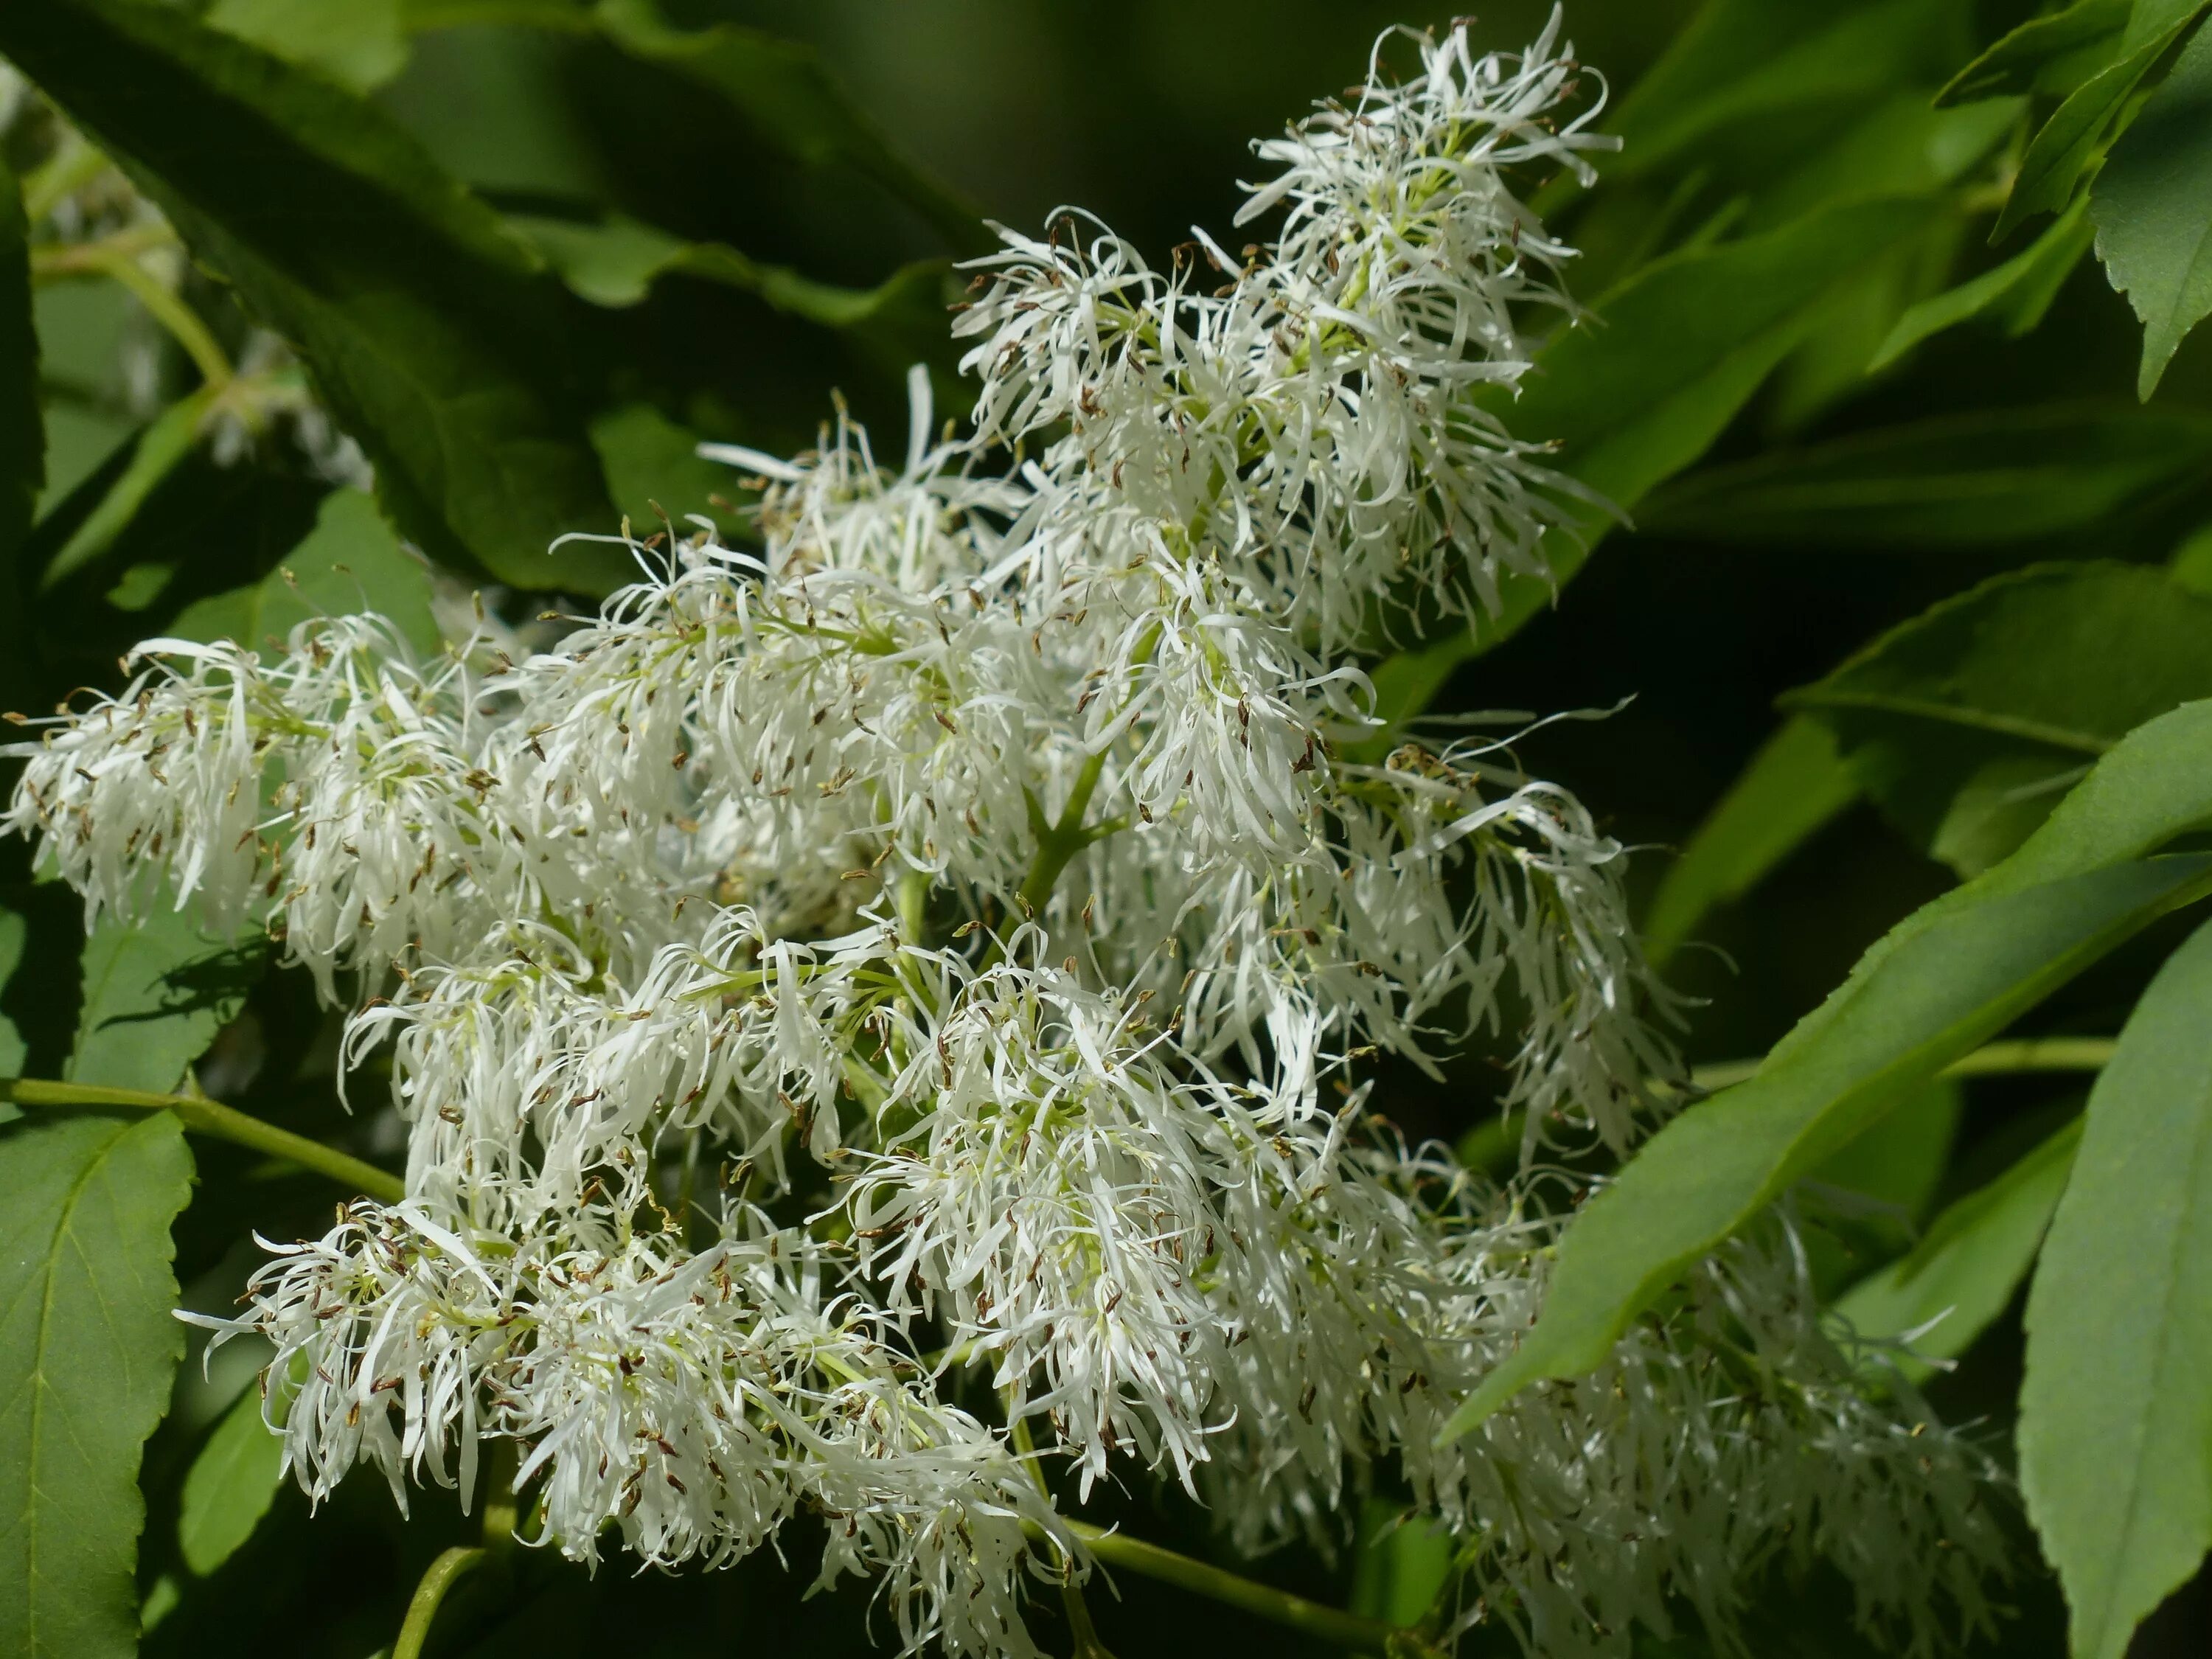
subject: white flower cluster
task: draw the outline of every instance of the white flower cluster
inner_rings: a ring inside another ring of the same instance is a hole
[[[645,1560],[726,1562],[769,1540],[801,1506],[830,1519],[825,1573],[878,1572],[906,1645],[1023,1656],[1022,1564],[1060,1581],[1087,1561],[1032,1477],[1068,1469],[1073,1498],[1135,1469],[1202,1492],[1247,1547],[1337,1532],[1347,1482],[1386,1457],[1465,1540],[1466,1617],[1504,1620],[1537,1651],[1612,1653],[1683,1600],[1728,1632],[1738,1582],[1777,1546],[1821,1549],[1919,1644],[1948,1607],[1972,1618],[1993,1534],[1968,1503],[1979,1466],[1938,1429],[1911,1441],[1819,1337],[1802,1285],[1755,1253],[1716,1263],[1671,1319],[1640,1326],[1603,1377],[1531,1395],[1466,1443],[1438,1449],[1435,1431],[1534,1316],[1552,1212],[1534,1179],[1495,1194],[1432,1152],[1409,1152],[1366,1111],[1371,1056],[1434,1067],[1476,1037],[1503,1041],[1504,1107],[1526,1113],[1528,1139],[1632,1142],[1669,1058],[1620,902],[1621,851],[1562,790],[1522,777],[1495,743],[1357,757],[1378,729],[1358,655],[1421,613],[1479,623],[1509,579],[1538,579],[1568,485],[1500,420],[1566,249],[1545,236],[1511,180],[1600,145],[1556,23],[1523,55],[1475,56],[1462,28],[1410,42],[1419,70],[1325,107],[1260,152],[1283,169],[1244,215],[1284,210],[1280,238],[1235,260],[1209,240],[1164,272],[1073,216],[985,261],[958,326],[980,390],[969,426],[938,431],[918,373],[908,449],[894,471],[842,413],[808,456],[717,452],[766,483],[757,552],[697,532],[638,547],[647,575],[551,649],[516,662],[480,643],[426,664],[374,617],[305,624],[283,655],[154,640],[136,682],[31,744],[6,824],[32,836],[96,912],[192,902],[219,926],[259,921],[351,1016],[349,1061],[386,1042],[410,1145],[405,1204],[353,1206],[325,1240],[280,1250],[246,1321],[278,1342],[289,1462],[318,1498],[354,1464],[471,1487],[482,1439],[517,1440],[537,1537],[588,1562],[611,1527]],[[996,1426],[951,1403],[963,1385],[996,1400]]]

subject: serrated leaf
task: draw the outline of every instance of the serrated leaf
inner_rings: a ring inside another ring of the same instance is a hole
[[[2086,198],[2075,202],[2027,248],[1990,270],[1911,307],[1899,317],[1866,367],[1869,373],[1883,368],[1929,337],[1968,321],[1986,318],[1996,320],[2009,337],[2019,338],[2037,326],[2069,275],[2089,250],[2094,239]]]
[[[188,1066],[204,1053],[224,1024],[235,1016],[247,991],[265,966],[266,949],[257,937],[235,945],[207,936],[191,915],[169,908],[164,898],[149,915],[126,923],[109,916],[91,930],[82,957],[83,994],[76,1038],[65,1075],[71,1081],[167,1093],[177,1091]]]
[[[2212,696],[2212,602],[2188,592],[2157,567],[2098,563],[2038,567],[1996,577],[1892,630],[1820,682],[1787,695],[1784,702],[1826,725],[1859,782],[1915,844],[1968,876],[1988,868],[2024,841],[2090,763],[2133,729],[2179,705]]]
[[[129,1659],[136,1653],[139,1617],[132,1571],[145,1509],[136,1482],[143,1443],[161,1419],[184,1346],[183,1328],[170,1315],[176,1304],[170,1224],[187,1200],[193,1167],[177,1119],[164,1111],[122,1119],[88,1116],[19,1122],[0,1131],[0,1651],[15,1659]]]
[[[2026,1279],[2066,1182],[2081,1131],[2078,1118],[2046,1139],[1999,1176],[1944,1208],[1909,1254],[1857,1283],[1835,1304],[1836,1309],[1862,1336],[1882,1340],[1910,1337],[1910,1350],[1894,1361],[1910,1381],[1925,1380],[1939,1362],[1957,1358],[2000,1316]]]
[[[1601,1364],[1622,1330],[1691,1264],[1761,1212],[1771,1200],[1925,1082],[2152,921],[2212,891],[2212,854],[2146,857],[2154,848],[2212,823],[2212,701],[2191,704],[2139,729],[2102,760],[2036,835],[2002,865],[1915,912],[1868,951],[1845,982],[1773,1048],[1753,1079],[1688,1109],[1660,1131],[1565,1231],[1540,1317],[1522,1346],[1454,1413],[1443,1437],[1464,1434],[1531,1381],[1580,1375]]]
[[[2138,45],[2124,46],[2124,56],[2083,82],[2063,100],[2030,141],[1990,240],[2002,241],[2019,223],[2038,213],[2061,211],[2072,198],[2076,184],[2098,161],[2112,127],[2139,83],[2205,0],[2192,0],[2183,18]]]
[[[259,1388],[249,1386],[222,1417],[192,1462],[183,1486],[178,1527],[179,1543],[185,1565],[200,1577],[211,1575],[247,1541],[270,1506],[283,1475],[283,1440],[264,1422],[264,1402]]]
[[[1727,544],[1760,543],[1864,548],[1970,549],[2046,538],[2085,528],[2200,474],[2212,458],[2212,418],[2190,411],[2071,404],[1982,411],[1878,430],[1698,472],[1655,495],[1638,513],[1641,527],[1651,533]]]
[[[2212,1540],[2212,927],[2201,927],[2165,964],[2128,1018],[2112,1058],[2093,1088],[2070,1177],[2045,1240],[2027,1308],[2027,1346],[2018,1434],[2021,1485],[2046,1553],[2057,1569],[2071,1612],[2069,1647],[2078,1659],[2121,1659],[2139,1623],[2197,1570]]]
[[[2182,52],[2173,69],[2113,147],[2088,196],[2098,252],[2114,289],[2126,295],[2145,329],[2137,392],[2148,400],[2183,337],[2212,309],[2212,33],[2199,33]]]
[[[549,554],[555,536],[613,525],[571,385],[578,335],[566,295],[495,216],[444,173],[389,117],[322,80],[167,9],[119,0],[53,0],[52,4],[0,9],[0,48],[112,152],[177,226],[197,257],[235,284],[250,308],[300,349],[324,400],[376,465],[379,489],[404,532],[438,558],[478,564],[518,586],[602,588],[623,578],[623,561],[605,548],[574,543]]]
[[[1860,795],[1859,781],[1844,764],[1828,731],[1817,721],[1800,718],[1786,723],[1757,753],[1668,869],[1654,898],[1643,930],[1647,957],[1655,964],[1663,964],[1692,934],[1714,908],[1741,896]]]
[[[2078,0],[2059,11],[2033,18],[2014,28],[1969,63],[1936,95],[1939,107],[2002,96],[2070,92],[2090,75],[2106,66],[2119,52],[2133,8],[2133,0]]]
[[[260,651],[282,645],[294,626],[312,617],[373,611],[392,622],[410,644],[426,657],[437,652],[441,638],[432,609],[429,573],[422,561],[404,549],[368,494],[343,488],[325,497],[311,532],[260,583],[197,601],[180,611],[166,632],[177,637],[206,641],[227,639]]]

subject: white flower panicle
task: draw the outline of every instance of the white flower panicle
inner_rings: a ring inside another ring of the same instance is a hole
[[[1007,233],[957,323],[978,394],[968,427],[936,428],[927,376],[913,376],[911,441],[894,472],[843,411],[806,456],[714,450],[764,483],[753,551],[697,533],[635,550],[647,575],[549,649],[516,660],[480,639],[425,663],[374,617],[311,621],[279,653],[152,640],[127,690],[47,724],[6,816],[100,915],[192,905],[215,927],[264,926],[349,1016],[348,1065],[386,1048],[409,1147],[404,1204],[352,1206],[324,1240],[277,1249],[240,1322],[276,1342],[270,1410],[300,1482],[319,1499],[352,1467],[471,1489],[485,1440],[516,1441],[529,1535],[588,1562],[615,1536],[646,1562],[723,1564],[779,1539],[801,1510],[827,1520],[823,1576],[875,1575],[903,1647],[1024,1656],[1024,1580],[1081,1578],[1089,1557],[1044,1493],[1150,1472],[1203,1497],[1246,1548],[1340,1534],[1346,1498],[1385,1459],[1459,1538],[1462,1619],[1504,1622],[1534,1651],[1613,1654],[1686,1604],[1728,1640],[1740,1581],[1778,1548],[1826,1554],[1915,1649],[1948,1616],[1975,1620],[1996,1534],[1971,1503],[1982,1465],[1920,1412],[1876,1406],[1856,1362],[1825,1341],[1787,1249],[1726,1253],[1591,1382],[1539,1391],[1447,1449],[1435,1433],[1534,1317],[1559,1204],[1533,1159],[1553,1143],[1632,1145],[1673,1061],[1621,901],[1622,852],[1568,793],[1522,775],[1503,740],[1392,746],[1358,660],[1417,613],[1482,623],[1511,581],[1543,581],[1575,491],[1506,421],[1570,249],[1548,237],[1518,193],[1547,167],[1583,170],[1598,97],[1552,24],[1524,54],[1477,56],[1465,32],[1384,39],[1365,85],[1259,149],[1279,170],[1243,216],[1280,211],[1279,240],[1232,258],[1209,239],[1162,273],[1105,230],[1068,215],[1041,241]],[[1438,1067],[1488,1044],[1530,1171],[1498,1193],[1374,1118],[1375,1059]],[[1419,71],[1393,83],[1382,56],[1408,46]]]

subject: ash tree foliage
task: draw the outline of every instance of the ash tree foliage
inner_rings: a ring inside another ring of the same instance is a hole
[[[0,576],[9,593],[0,975],[0,1654],[719,1652],[735,1641],[1008,1659],[1222,1642],[1271,1620],[1299,1651],[1570,1656],[2165,1651],[2212,1534],[2212,369],[2190,335],[2212,302],[2212,39],[2191,0],[1729,0],[1368,23],[1315,9],[1266,82],[1279,113],[1186,240],[1121,234],[1081,207],[1022,218],[940,184],[846,81],[834,32],[807,44],[703,0],[42,0],[0,9]],[[1715,742],[1725,767],[1655,814],[1638,753],[1674,740],[1621,690],[1680,711],[1741,633],[1816,638]],[[1666,581],[1756,568],[1765,586],[1738,612]]]

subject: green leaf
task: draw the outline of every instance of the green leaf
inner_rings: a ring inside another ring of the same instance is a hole
[[[2168,574],[2178,586],[2196,597],[2212,599],[2212,525],[2197,529],[2179,546],[2168,562]]]
[[[2076,182],[2098,162],[2109,132],[2134,90],[2204,0],[2191,0],[2185,15],[2157,36],[2125,48],[2125,55],[2087,80],[2067,97],[2031,140],[1990,239],[1999,242],[2026,218],[2042,211],[2059,212],[2071,200]]]
[[[1656,894],[1643,930],[1647,955],[1655,965],[1662,964],[1690,938],[1712,908],[1741,896],[1814,833],[1838,817],[1860,793],[1857,780],[1844,764],[1827,729],[1816,721],[1801,718],[1789,721],[1765,744],[1708,817],[1668,872]]]
[[[235,945],[204,935],[193,916],[161,903],[147,918],[126,923],[107,917],[92,930],[82,957],[83,994],[76,1043],[65,1073],[68,1080],[164,1093],[175,1091],[188,1068],[235,1014],[265,962],[265,950],[257,939]]]
[[[2156,493],[2195,479],[2212,459],[2212,417],[2190,411],[2071,404],[1972,413],[1867,432],[1805,449],[1782,451],[1698,473],[1656,495],[1639,511],[1639,526],[1648,532],[1710,542],[1875,548],[1962,549],[2043,539],[2086,529]]]
[[[613,525],[570,374],[579,337],[568,296],[495,215],[441,171],[390,118],[322,80],[167,9],[120,0],[53,0],[52,4],[0,9],[0,48],[103,143],[172,219],[199,258],[234,283],[250,308],[301,349],[320,396],[376,465],[379,490],[404,532],[439,559],[477,564],[518,586],[603,588],[623,576],[620,556],[603,547],[574,543],[549,554],[555,536]]]
[[[2092,1090],[2074,1169],[2049,1231],[2027,1303],[2027,1351],[2018,1434],[2021,1485],[2045,1552],[2058,1571],[2071,1612],[2070,1649],[2078,1659],[2121,1659],[2138,1624],[2197,1570],[2212,1540],[2212,927],[2200,927],[2160,971],[2129,1018],[2112,1060]]]
[[[209,1577],[246,1542],[270,1506],[282,1478],[283,1441],[264,1424],[261,1389],[249,1386],[217,1424],[189,1469],[182,1490],[178,1534],[184,1561],[195,1575]]]
[[[655,64],[720,96],[766,141],[806,166],[847,166],[914,206],[956,249],[980,252],[990,240],[975,208],[900,157],[871,120],[840,88],[811,47],[727,21],[696,32],[671,28],[652,0],[600,0],[593,16],[605,36],[629,55]],[[529,8],[508,21],[539,21]]]
[[[2122,50],[2130,51],[2154,41],[2168,41],[2202,10],[2206,0],[2132,0],[2129,21],[2123,38]]]
[[[406,63],[407,46],[402,27],[402,0],[218,0],[204,15],[204,22],[295,64],[317,70],[350,92],[366,93],[395,77]]]
[[[859,289],[820,283],[782,266],[760,263],[725,244],[690,242],[626,216],[612,214],[593,222],[532,215],[512,215],[507,222],[532,243],[576,295],[597,305],[620,309],[643,301],[658,277],[683,274],[753,294],[780,312],[827,328],[847,331],[871,348],[878,365],[896,376],[914,362],[950,357],[948,265],[944,260],[917,261],[902,267],[874,289]]]
[[[1623,136],[1624,152],[1607,174],[1626,177],[1680,166],[1687,154],[1709,145],[1714,135],[1784,118],[1797,131],[1823,112],[1850,110],[1887,97],[1942,60],[1942,47],[1958,32],[1965,9],[1945,0],[1802,0],[1782,5],[1769,0],[1711,0],[1675,38],[1664,55],[1629,93],[1608,129]]]
[[[21,599],[16,556],[30,529],[44,479],[45,433],[39,398],[40,351],[33,319],[26,222],[15,177],[0,161],[0,595],[12,609]]]
[[[2070,92],[2090,75],[2108,65],[2118,52],[2133,8],[2133,0],[2076,0],[2076,3],[2019,25],[1968,64],[1936,95],[1939,106],[2008,95]]]
[[[1802,1226],[1801,1243],[1816,1294],[1829,1295],[1863,1275],[1869,1264],[1891,1261],[1909,1249],[1949,1164],[1965,1108],[1964,1088],[1955,1078],[1938,1077],[1907,1094],[1869,1128],[1804,1175],[1795,1194]]]
[[[2145,858],[2154,848],[2212,822],[2212,702],[2197,702],[2140,728],[2104,758],[2031,840],[2001,866],[1915,912],[1867,951],[1843,986],[1789,1033],[1750,1080],[1688,1109],[1661,1130],[1566,1230],[1540,1317],[1522,1346],[1455,1413],[1443,1437],[1462,1435],[1533,1380],[1581,1375],[1601,1363],[1623,1329],[1685,1269],[1917,1087],[2154,919],[2212,890],[2212,854]]]
[[[700,434],[672,421],[650,404],[635,404],[607,411],[592,422],[592,435],[617,502],[641,538],[657,526],[656,506],[674,521],[678,533],[688,533],[687,516],[705,515],[726,535],[737,526],[736,515],[711,498],[728,499],[739,492],[732,469],[699,456]]]
[[[1911,1253],[1855,1285],[1834,1306],[1856,1331],[1869,1340],[1910,1339],[1910,1350],[1895,1361],[1908,1379],[1919,1382],[1933,1374],[1938,1362],[1958,1358],[2002,1314],[2029,1271],[2067,1180],[2082,1128],[2077,1118],[2043,1141],[1998,1177],[1944,1208]]]
[[[1433,1518],[1370,1498],[1363,1507],[1348,1610],[1356,1614],[1410,1628],[1421,1621],[1449,1577],[1455,1552],[1449,1529]]]
[[[1966,875],[1985,870],[2025,840],[2091,763],[2136,726],[2184,703],[2212,696],[2212,601],[2188,593],[2157,567],[2097,563],[2038,567],[2002,575],[1945,601],[1885,635],[1826,678],[1784,699],[1827,726],[1859,782],[1915,843]]]
[[[184,1331],[170,1313],[176,1304],[170,1224],[187,1200],[193,1167],[177,1119],[164,1111],[122,1119],[82,1116],[16,1123],[0,1132],[0,1652],[19,1659],[129,1659],[137,1650],[136,1542],[145,1513],[137,1481],[142,1445],[161,1418],[184,1346]]]
[[[218,387],[204,386],[167,407],[137,434],[127,463],[97,505],[46,564],[38,585],[47,592],[101,556],[131,525],[150,496],[185,461],[198,442],[200,428],[217,396]]]
[[[432,610],[429,574],[422,561],[404,550],[366,493],[342,488],[325,497],[312,531],[263,581],[197,601],[180,612],[167,631],[176,637],[207,641],[226,639],[258,649],[283,642],[294,626],[312,617],[374,611],[388,618],[418,653],[434,654],[442,639]]]
[[[1970,320],[1990,317],[1999,322],[2008,337],[2020,338],[2037,327],[2069,275],[2090,247],[2094,234],[2087,221],[2087,200],[2076,201],[2027,249],[1990,270],[1908,308],[1898,319],[1867,366],[1869,374],[1883,368],[1930,337]]]
[[[2146,329],[2137,392],[2148,400],[2181,340],[2212,308],[2212,33],[2200,32],[2182,52],[2174,68],[2116,143],[2093,185],[2089,198],[2098,254],[2115,289],[2125,294]]]
[[[23,917],[13,910],[0,908],[0,991],[3,991],[20,965],[28,927]],[[8,1016],[0,1012],[0,1077],[20,1076],[27,1052],[20,1030]]]
[[[1559,467],[1625,511],[1703,454],[1819,319],[1827,301],[1891,249],[1927,228],[1934,210],[1919,198],[1883,198],[1843,203],[1771,233],[1657,259],[1593,306],[1598,323],[1565,329],[1543,349],[1516,401],[1498,398],[1497,410],[1517,437],[1558,445]],[[1395,726],[1418,712],[1457,665],[1507,639],[1552,604],[1559,586],[1573,578],[1613,521],[1601,508],[1584,507],[1569,528],[1553,533],[1545,550],[1553,580],[1510,576],[1503,584],[1502,610],[1474,635],[1459,634],[1392,657],[1378,671],[1376,713]],[[1386,752],[1394,738],[1387,736],[1362,745],[1361,753]]]

